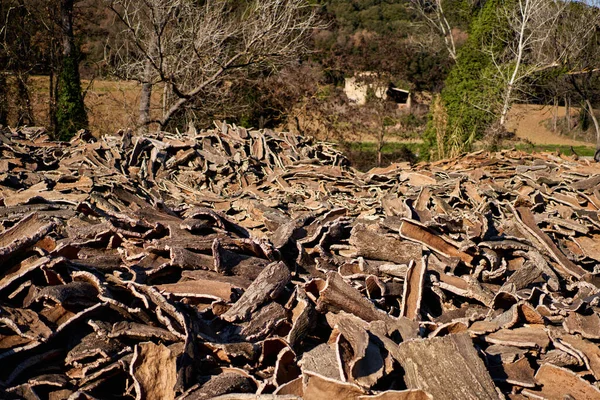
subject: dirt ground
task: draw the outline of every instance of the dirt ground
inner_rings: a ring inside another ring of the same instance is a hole
[[[87,80],[82,80],[82,87],[85,92],[85,101],[90,127],[93,133],[98,135],[114,133],[121,129],[134,127],[137,120],[137,112],[139,100],[140,88],[138,82],[128,81],[96,80],[91,82]],[[33,76],[31,80],[33,86],[32,97],[32,107],[37,118],[36,125],[48,125],[48,78],[43,76]],[[161,90],[155,90],[152,94],[153,117],[158,116],[161,110]]]
[[[519,138],[528,140],[534,144],[549,144],[579,146],[594,146],[593,142],[577,140],[553,132],[546,126],[546,122],[553,117],[553,107],[527,104],[515,104],[509,113],[506,127],[510,130],[515,130],[516,136]],[[566,112],[565,107],[558,107],[557,114],[558,118],[564,118]],[[580,109],[571,107],[571,115],[576,116]]]

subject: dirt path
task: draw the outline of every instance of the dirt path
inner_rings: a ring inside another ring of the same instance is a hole
[[[579,146],[594,146],[595,143],[577,140],[557,134],[546,128],[545,123],[548,119],[552,118],[552,106],[544,106],[527,104],[517,104],[512,107],[508,117],[507,126],[509,130],[515,130],[517,138],[526,139],[535,144],[549,144]],[[558,117],[565,117],[565,107],[558,107]],[[571,112],[573,115],[577,110],[573,108]]]

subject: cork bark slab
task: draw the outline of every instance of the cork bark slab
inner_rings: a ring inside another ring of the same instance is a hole
[[[482,361],[479,357],[467,333],[461,333],[444,337],[421,340],[414,340],[402,343],[398,347],[400,358],[400,362],[406,374],[406,381],[409,389],[420,389],[431,394],[434,398],[457,399],[492,399],[497,400],[499,397],[492,380]]]

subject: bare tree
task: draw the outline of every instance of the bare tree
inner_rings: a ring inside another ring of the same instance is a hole
[[[10,122],[15,125],[25,125],[35,123],[31,103],[31,99],[28,84],[29,73],[33,69],[35,62],[32,56],[35,52],[32,37],[32,25],[25,22],[31,19],[30,14],[31,5],[23,1],[5,0],[0,2],[0,75],[0,124],[5,125]]]
[[[571,96],[578,97],[582,104],[583,108],[589,115],[594,125],[596,136],[596,148],[600,152],[600,125],[593,106],[593,102],[598,99],[600,90],[599,84],[600,66],[600,11],[600,0],[589,0],[584,3],[573,3],[566,13],[560,24],[560,28],[552,47],[565,54],[564,59],[564,64],[568,71],[563,77],[567,86],[564,90]]]
[[[443,0],[413,0],[410,4],[414,10],[418,12],[431,28],[435,30],[444,41],[445,46],[451,59],[456,62],[457,60],[457,50],[455,40],[453,34],[452,29],[444,11],[443,4]]]
[[[501,52],[494,51],[494,45],[487,49],[497,70],[496,76],[502,83],[502,101],[499,120],[501,125],[505,125],[508,112],[515,100],[520,99],[526,87],[527,79],[545,69],[556,67],[560,65],[565,53],[550,52],[547,45],[551,37],[555,34],[559,19],[568,5],[569,1],[543,0],[518,0],[514,2],[509,2],[503,7],[498,10],[498,16],[508,29],[506,34],[498,33],[496,38],[505,43]]]
[[[119,77],[139,81],[142,85],[139,118],[140,125],[145,126],[155,122],[162,128],[187,107],[200,99],[209,97],[216,91],[223,91],[245,72],[258,68],[277,68],[295,59],[305,49],[307,36],[317,24],[316,10],[304,0],[251,0],[244,2],[232,2],[213,0],[198,2],[186,0],[110,0],[108,5],[124,28],[121,34],[112,40],[107,55]],[[158,84],[164,85],[163,101],[164,106],[160,117],[153,119],[150,114],[151,94]]]
[[[62,57],[60,71],[57,83],[57,89],[58,90],[56,116],[57,128],[56,133],[60,139],[67,140],[71,138],[79,129],[87,128],[88,123],[81,86],[81,81],[79,69],[80,58],[79,55],[79,50],[75,42],[75,37],[73,27],[73,13],[75,0],[60,0],[60,24],[62,32]]]

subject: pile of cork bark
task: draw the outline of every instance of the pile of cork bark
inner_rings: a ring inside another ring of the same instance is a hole
[[[361,173],[349,167],[346,159],[333,146],[285,133],[250,130],[219,123],[214,130],[140,136],[125,132],[97,139],[82,131],[69,143],[52,142],[42,130],[32,128],[0,132],[0,397],[11,399],[328,399],[599,399],[600,389],[600,165],[550,153],[531,155],[519,152],[475,153],[431,164],[398,164]]]

